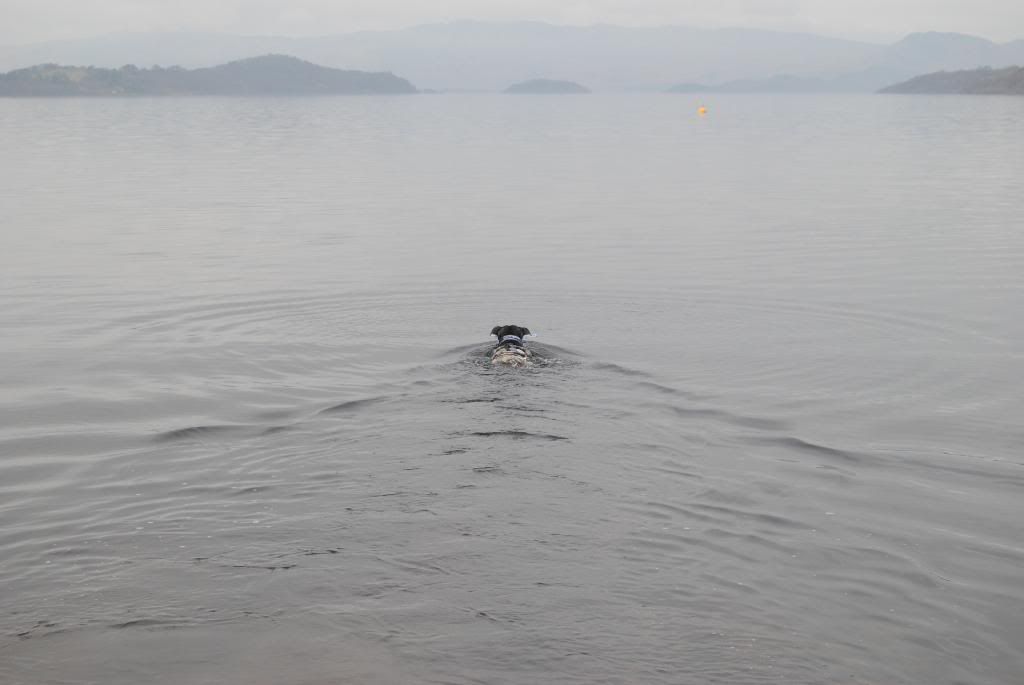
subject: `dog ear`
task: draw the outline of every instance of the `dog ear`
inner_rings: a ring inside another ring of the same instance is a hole
[[[524,336],[532,335],[529,329],[524,327],[522,330]]]
[[[493,336],[497,336],[502,327],[503,326],[495,326],[492,330],[490,334],[491,335]]]

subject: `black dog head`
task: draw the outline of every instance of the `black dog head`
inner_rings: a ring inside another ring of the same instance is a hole
[[[501,325],[493,327],[491,335],[496,336],[500,345],[506,336],[513,336],[521,342],[526,336],[530,335],[530,329],[514,325]],[[513,339],[507,342],[515,342]]]

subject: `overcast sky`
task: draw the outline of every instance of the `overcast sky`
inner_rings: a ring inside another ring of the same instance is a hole
[[[500,20],[535,20],[567,24],[610,23],[628,25],[678,24],[705,27],[736,26],[810,32],[859,39],[891,40],[913,31],[937,30],[970,33],[1001,41],[1024,38],[1024,0],[483,0],[230,0],[0,0],[0,43],[11,44],[130,31],[200,30],[246,34],[320,35],[366,29],[399,28],[416,24],[461,19]]]

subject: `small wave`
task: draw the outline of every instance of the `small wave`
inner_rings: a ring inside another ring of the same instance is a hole
[[[196,426],[176,429],[160,433],[154,436],[154,441],[158,443],[162,443],[186,440],[202,439],[209,437],[221,436],[227,434],[244,430],[248,426],[240,425],[208,425],[204,426]]]
[[[147,618],[139,618],[117,623],[110,624],[109,628],[118,630],[134,628],[159,628],[170,629],[184,627],[192,623],[189,621],[169,619]]]
[[[230,437],[253,436],[267,436],[293,429],[295,426],[287,424],[283,425],[259,426],[244,424],[225,424],[221,425],[205,425],[188,427],[166,431],[153,436],[153,441],[159,444],[183,441],[200,441],[211,439]]]
[[[536,433],[518,430],[504,430],[502,431],[480,431],[465,433],[464,435],[484,437],[506,437],[517,440],[526,439],[535,439],[549,441],[564,441],[570,438],[558,435],[541,433]]]
[[[708,408],[688,408],[676,406],[670,407],[678,416],[699,418],[706,417],[718,419],[735,425],[763,430],[783,430],[789,426],[784,422],[765,418],[746,416],[723,410]]]
[[[700,400],[707,399],[707,396],[701,395],[691,392],[682,390],[653,381],[638,381],[636,386],[655,391],[659,393],[664,394],[684,397],[691,400]]]
[[[749,442],[770,446],[776,446],[798,451],[807,452],[849,463],[861,463],[868,459],[869,455],[810,442],[793,436],[786,437],[760,437],[749,440]]]
[[[339,414],[353,412],[377,403],[383,401],[384,397],[375,397],[353,400],[344,402],[331,406],[319,411],[317,415],[324,415]]]
[[[652,378],[652,375],[648,372],[631,368],[614,363],[608,362],[596,362],[590,365],[592,368],[603,371],[609,371],[630,377]]]

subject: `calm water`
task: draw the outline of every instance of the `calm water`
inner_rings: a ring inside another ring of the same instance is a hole
[[[1024,98],[716,96],[701,119],[690,96],[594,96],[571,98],[476,96],[289,99],[2,100],[0,113],[0,683],[326,685],[338,683],[899,684],[1001,685],[1024,682],[1024,317]],[[489,329],[504,322],[530,326],[546,364],[526,371],[494,371],[484,363]]]

